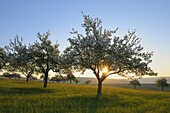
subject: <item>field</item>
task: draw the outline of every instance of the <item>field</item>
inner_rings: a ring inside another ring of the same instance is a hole
[[[49,83],[46,89],[42,88],[42,82],[36,82],[32,81],[28,83],[22,80],[8,79],[0,79],[0,113],[170,113],[170,92],[165,92],[146,90],[140,89],[136,90],[127,88],[120,88],[116,87],[104,86],[103,87],[102,95],[100,97],[96,97],[96,93],[97,87],[93,86],[71,84],[63,84]]]
[[[157,91],[161,91],[161,87],[158,87],[154,84],[141,84],[141,86],[137,86],[137,90],[150,90]],[[104,86],[108,86],[122,88],[134,89],[134,86],[133,85],[125,84],[104,84]],[[170,92],[170,87],[164,87],[164,88],[166,92]]]

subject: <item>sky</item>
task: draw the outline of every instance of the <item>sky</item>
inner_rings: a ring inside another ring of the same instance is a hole
[[[38,32],[43,33],[49,30],[51,33],[50,38],[55,44],[56,40],[60,45],[59,49],[62,51],[68,46],[67,38],[73,37],[70,33],[71,29],[73,28],[83,34],[83,28],[80,26],[83,22],[83,17],[81,12],[82,10],[84,14],[89,15],[94,18],[99,18],[102,20],[104,28],[112,30],[119,28],[119,29],[116,35],[121,36],[125,35],[128,30],[136,30],[136,34],[141,40],[141,44],[144,48],[144,51],[148,52],[154,51],[154,54],[152,58],[153,61],[150,66],[156,72],[157,72],[159,77],[165,77],[170,76],[170,30],[170,0],[0,0],[0,47],[4,47],[4,46],[9,44],[10,40],[11,40],[17,35],[23,38],[25,44],[34,43],[37,39],[36,35]]]

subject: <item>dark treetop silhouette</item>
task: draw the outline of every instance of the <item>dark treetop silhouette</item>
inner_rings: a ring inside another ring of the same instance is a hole
[[[157,80],[156,81],[156,86],[161,87],[162,91],[164,91],[164,87],[168,87],[169,86],[167,82],[166,78],[162,78]]]

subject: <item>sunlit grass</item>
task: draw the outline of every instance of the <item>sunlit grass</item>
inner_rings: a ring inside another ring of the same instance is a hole
[[[30,83],[25,83],[27,82],[20,80],[16,80],[4,79],[0,81],[0,112],[3,113],[60,113],[96,113],[94,112],[101,113],[166,113],[170,112],[170,93],[168,92],[149,91],[141,90],[137,90],[122,88],[103,87],[103,93],[100,98],[96,98],[96,94],[97,86],[92,86],[71,84],[61,84],[49,83],[48,88],[44,89],[41,82],[35,82],[31,81]]]

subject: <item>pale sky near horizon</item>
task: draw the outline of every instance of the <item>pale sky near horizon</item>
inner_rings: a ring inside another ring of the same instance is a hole
[[[153,60],[151,67],[157,72],[159,77],[166,76],[170,76],[170,43],[170,32],[169,34],[170,26],[170,0],[0,0],[0,47],[4,47],[4,46],[9,44],[9,40],[14,38],[15,34],[21,36],[26,44],[33,43],[37,39],[36,36],[37,32],[43,33],[50,29],[51,33],[50,38],[55,44],[56,39],[60,45],[60,50],[63,51],[68,44],[67,38],[72,37],[70,33],[72,28],[80,32],[84,31],[81,26],[83,19],[81,11],[93,17],[93,18],[97,17],[101,19],[103,23],[104,28],[109,29],[113,29],[119,28],[117,35],[123,36],[127,33],[128,29],[132,30],[137,29],[136,35],[141,38],[141,43],[144,47],[144,51],[154,51]]]

